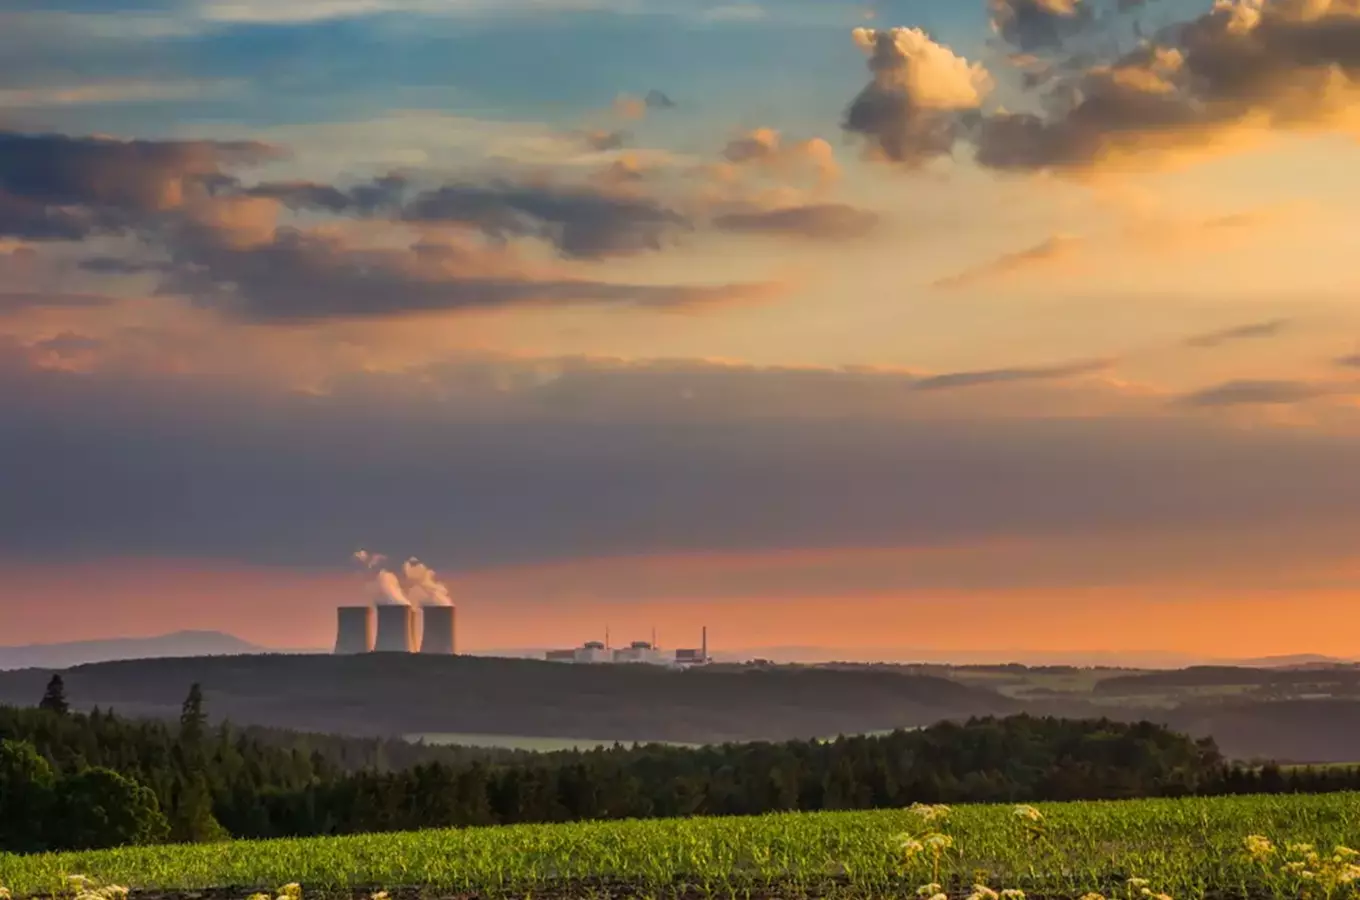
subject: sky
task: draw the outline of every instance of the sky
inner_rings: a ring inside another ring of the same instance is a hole
[[[759,0],[0,0],[0,643],[20,644],[213,628],[274,647],[326,647],[338,605],[368,602],[377,590],[356,549],[424,562],[457,603],[463,649],[569,646],[604,635],[693,645],[705,624],[714,647],[830,647],[861,655],[1017,659],[1351,655],[1360,606],[1360,10],[1356,0]]]

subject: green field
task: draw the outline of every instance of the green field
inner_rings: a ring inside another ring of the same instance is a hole
[[[634,896],[807,896],[832,890],[850,897],[913,896],[918,885],[937,880],[965,895],[982,873],[993,888],[1019,888],[1048,897],[1076,898],[1094,890],[1113,898],[1143,896],[1126,885],[1129,878],[1148,879],[1149,890],[1183,900],[1210,897],[1299,897],[1310,884],[1298,872],[1328,866],[1334,846],[1360,844],[1360,794],[1136,801],[1039,805],[1043,823],[1030,823],[1008,806],[956,806],[945,820],[929,822],[913,810],[777,815],[749,818],[669,820],[509,827],[333,838],[142,848],[26,857],[0,856],[0,881],[18,895],[57,892],[68,875],[79,874],[137,889],[261,888],[299,881],[310,892],[418,885],[485,896],[600,896],[600,883],[621,884]],[[910,856],[903,848],[904,835],[924,839],[930,831],[946,833],[954,844],[939,857],[939,878],[929,848]],[[1282,854],[1286,842],[1309,842],[1323,851],[1323,859],[1286,871]],[[1244,837],[1264,834],[1281,847],[1264,864],[1245,854]],[[1319,897],[1351,895],[1360,881],[1348,882]]]

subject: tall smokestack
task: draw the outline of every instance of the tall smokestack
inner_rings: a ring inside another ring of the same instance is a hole
[[[414,644],[415,613],[413,607],[393,604],[377,606],[377,637],[373,650],[377,652],[397,652],[408,653],[413,652]]]
[[[708,662],[707,626],[702,626],[701,649],[701,657],[703,662]]]
[[[370,607],[340,607],[337,611],[337,635],[334,653],[338,655],[362,654],[370,651],[373,639],[373,619]]]
[[[422,609],[423,631],[420,652],[426,654],[451,655],[455,653],[455,606],[427,606]]]

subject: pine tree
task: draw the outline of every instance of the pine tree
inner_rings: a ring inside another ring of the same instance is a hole
[[[186,781],[177,784],[174,793],[174,805],[170,817],[170,839],[175,842],[196,843],[218,842],[230,839],[230,835],[214,816],[212,795],[205,777],[202,773],[189,774]]]
[[[188,695],[183,703],[180,721],[180,742],[187,748],[200,748],[206,731],[206,715],[203,710],[203,697],[201,686],[195,682],[191,687]]]
[[[49,681],[44,694],[39,704],[39,708],[63,716],[69,713],[69,704],[66,698],[63,680],[59,674],[54,674]]]

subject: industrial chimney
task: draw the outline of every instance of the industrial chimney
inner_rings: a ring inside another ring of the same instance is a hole
[[[423,631],[420,652],[426,654],[451,655],[455,653],[455,606],[427,606],[422,609]]]
[[[377,637],[373,652],[396,652],[411,653],[414,649],[415,610],[410,606],[393,604],[377,606]]]
[[[337,635],[334,653],[338,655],[347,655],[368,653],[372,648],[373,632],[372,612],[370,606],[340,607],[337,612]]]

